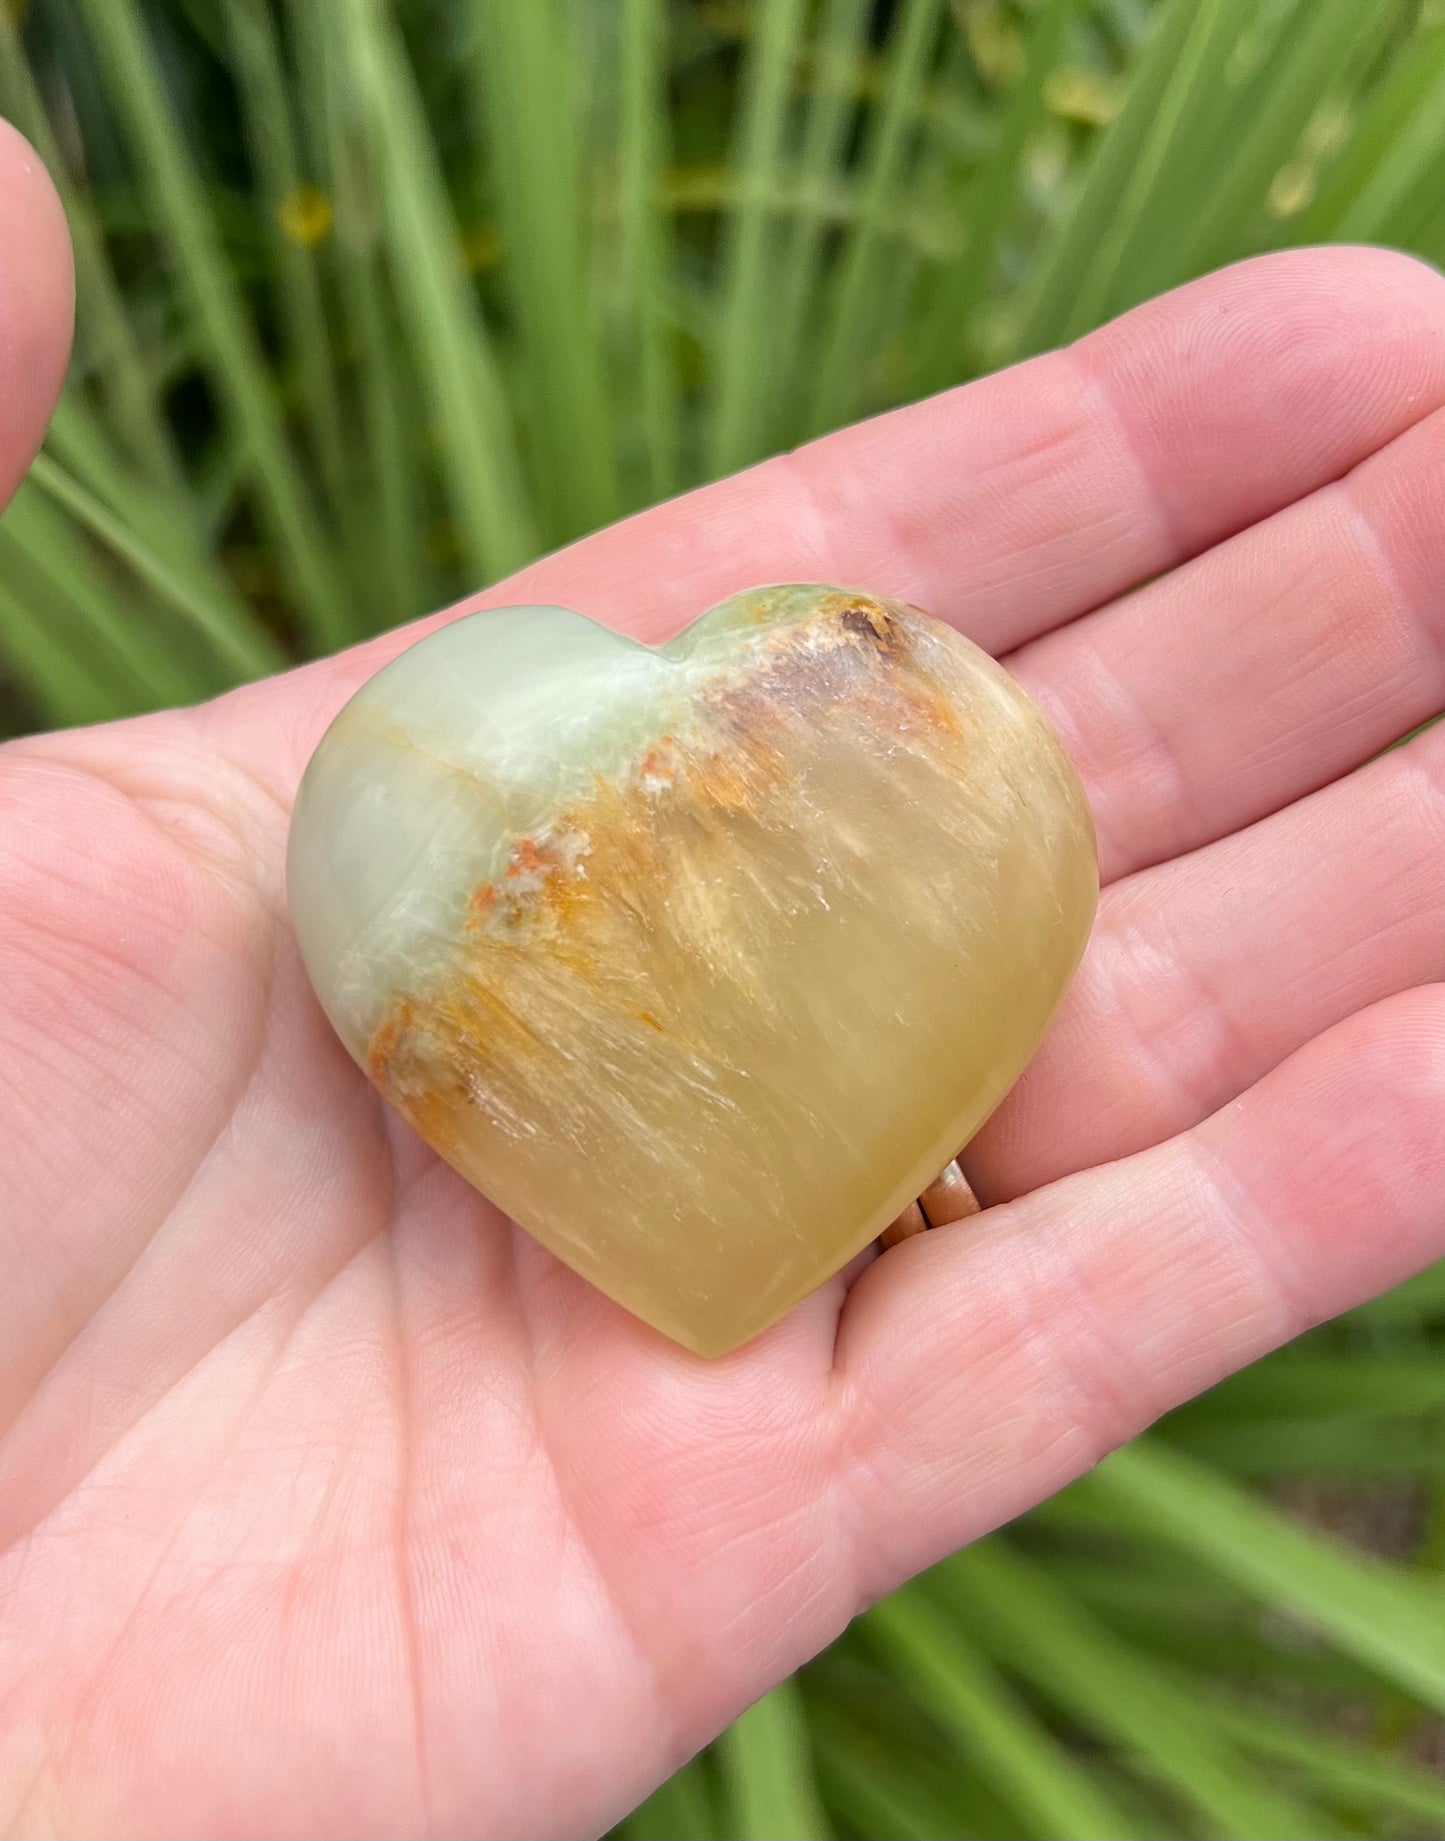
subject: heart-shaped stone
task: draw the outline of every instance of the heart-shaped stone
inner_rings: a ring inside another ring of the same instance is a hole
[[[789,586],[737,595],[654,649],[558,607],[519,607],[471,615],[428,636],[379,673],[340,712],[307,768],[292,825],[288,864],[291,911],[312,982],[339,1036],[389,1101],[445,1159],[570,1266],[646,1321],[700,1354],[718,1355],[749,1339],[868,1244],[976,1131],[1026,1064],[1083,950],[1098,894],[1092,827],[1075,772],[1038,709],[998,665],[951,629],[900,603],[825,586]]]

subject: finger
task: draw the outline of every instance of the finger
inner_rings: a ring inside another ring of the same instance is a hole
[[[823,579],[854,583],[926,606],[993,650],[1007,649],[1080,614],[1325,484],[1445,401],[1445,281],[1413,259],[1370,249],[1289,251],[1237,266],[1142,307],[1078,345],[837,434],[616,526],[535,565],[465,606],[557,600],[645,638],[658,638],[733,591],[762,581]],[[250,690],[229,707],[274,729],[259,745],[267,767],[291,778],[342,699],[424,629],[424,623],[358,648],[291,681],[282,702]]]
[[[0,120],[0,246],[5,258],[0,274],[0,507],[7,503],[38,449],[60,391],[69,354],[73,314],[73,281],[68,233],[59,200],[38,156],[15,128]]]
[[[1337,1026],[1202,1125],[1114,1166],[1074,1176],[957,1229],[916,1237],[879,1259],[853,1290],[840,1325],[838,1394],[848,1498],[839,1512],[859,1531],[864,1593],[872,1596],[1065,1484],[1165,1410],[1318,1321],[1399,1281],[1445,1249],[1445,993],[1438,985],[1394,998]]]
[[[1445,707],[1445,522],[1438,486],[1445,463],[1445,412],[1435,412],[1350,473],[1125,600],[1025,648],[1008,665],[1048,708],[1090,791],[1106,880],[1225,835],[1354,767]]]
[[[1020,1084],[968,1151],[969,1174],[985,1196],[1001,1199],[1155,1144],[1201,1121],[1330,1025],[1394,993],[1445,977],[1445,729],[1437,727],[1353,776],[1222,842],[1121,882],[1105,891],[1090,949],[1049,1036]]]
[[[708,490],[684,499],[538,565],[537,578],[593,593],[598,568],[612,594],[602,613],[656,637],[683,618],[672,583],[700,605],[761,579],[840,579],[898,594],[948,620],[991,651],[1005,651],[1130,589],[1335,478],[1445,400],[1445,279],[1413,260],[1369,248],[1294,251],[1246,262],[1169,293],[1127,314],[1073,346],[829,436]],[[643,531],[665,568],[639,601],[632,530]]]

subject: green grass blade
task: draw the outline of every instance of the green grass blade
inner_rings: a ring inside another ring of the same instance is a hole
[[[331,52],[353,72],[373,144],[373,170],[381,187],[393,278],[410,336],[412,355],[436,424],[445,464],[445,477],[463,551],[476,574],[485,579],[505,574],[535,556],[539,540],[524,488],[508,402],[497,360],[462,258],[461,247],[431,136],[394,22],[381,0],[348,0],[336,13]]]
[[[1316,1354],[1312,1352],[1267,1360],[1246,1369],[1170,1416],[1170,1428],[1245,1421],[1252,1426],[1262,1421],[1308,1418],[1334,1421],[1341,1417],[1438,1413],[1445,1409],[1445,1367],[1434,1354],[1389,1356]]]
[[[1422,177],[1434,175],[1445,143],[1445,22],[1422,31],[1402,52],[1393,75],[1374,96],[1314,200],[1293,225],[1293,238],[1302,243],[1326,240],[1390,240],[1391,226]]]
[[[1437,1710],[1445,1711],[1445,1595],[1414,1577],[1351,1550],[1323,1534],[1298,1525],[1212,1471],[1156,1442],[1138,1442],[1116,1454],[1077,1487],[1127,1515],[1132,1525],[1174,1543],[1245,1590],[1301,1618],[1325,1636]]]
[[[1164,0],[1152,13],[1150,30],[1130,78],[1124,108],[1100,137],[1085,166],[1082,183],[1070,209],[1061,213],[1036,260],[1020,305],[1012,355],[1020,356],[1063,343],[1078,320],[1074,305],[1117,218],[1119,203],[1144,152],[1196,21],[1196,0]]]
[[[1295,1767],[1333,1795],[1378,1810],[1391,1810],[1431,1825],[1431,1829],[1445,1834],[1445,1782],[1400,1757],[1377,1755],[1345,1742],[1336,1732],[1325,1737],[1281,1715],[1277,1709],[1254,1702],[1247,1706],[1212,1701],[1209,1715],[1246,1750],[1267,1761]]]
[[[958,257],[937,279],[927,316],[917,337],[920,355],[913,386],[921,393],[929,393],[959,381],[966,367],[968,326],[995,283],[1002,238],[1018,202],[1025,157],[1047,114],[1048,84],[1062,57],[1068,29],[1080,7],[1080,0],[1047,0],[1032,25],[1024,69],[1008,94],[996,145],[969,183],[962,201],[964,244]]]
[[[71,233],[77,292],[77,343],[80,361],[97,375],[116,431],[132,458],[154,482],[173,490],[177,519],[185,515],[180,461],[161,407],[157,377],[136,336],[112,268],[90,197],[71,180],[21,48],[10,9],[0,4],[0,110],[31,140],[56,185]]]
[[[1085,254],[1056,336],[1062,342],[1076,337],[1183,275],[1180,263],[1169,265],[1160,255],[1177,241],[1178,224],[1197,210],[1200,193],[1208,189],[1200,149],[1215,147],[1225,109],[1226,68],[1247,24],[1251,0],[1201,0],[1191,13],[1175,54],[1157,86],[1151,85],[1146,119],[1132,120],[1139,96],[1139,78],[1130,86],[1128,104],[1115,129],[1129,145],[1129,162],[1092,248]],[[1107,163],[1111,149],[1106,144],[1099,157]]]
[[[1060,1841],[1125,1841],[1137,1831],[1088,1771],[1059,1746],[969,1643],[955,1619],[950,1619],[921,1592],[906,1589],[872,1607],[862,1630],[892,1663],[897,1674],[1005,1800],[1020,1811],[1032,1830]]]
[[[980,93],[979,73],[965,34],[950,29],[943,33],[943,53],[915,101],[916,127],[904,182],[884,220],[883,233],[890,246],[885,269],[887,284],[876,295],[876,325],[870,340],[868,371],[875,408],[914,392],[910,378],[920,355],[923,304],[938,273],[960,246],[959,207],[966,172],[973,172],[996,140],[980,119],[994,100]]]
[[[1037,1567],[995,1540],[964,1551],[929,1577],[929,1586],[991,1651],[1084,1725],[1109,1739],[1140,1773],[1200,1811],[1213,1835],[1255,1841],[1261,1836],[1317,1841],[1328,1832],[1317,1809],[1284,1794],[1251,1771],[1234,1746],[1211,1727],[1192,1698],[1178,1690],[1163,1670],[1094,1621]]]
[[[575,126],[581,65],[559,0],[472,0],[480,47],[474,61],[491,155],[488,174],[497,191],[503,235],[502,281],[508,293],[523,356],[521,395],[527,407],[539,502],[546,508],[548,539],[560,542],[612,520],[620,508],[603,363],[590,286],[591,255],[585,240]]]
[[[1302,1415],[1274,1421],[1198,1423],[1168,1430],[1168,1444],[1239,1479],[1303,1477],[1349,1481],[1362,1488],[1411,1478],[1445,1480],[1445,1444],[1439,1416],[1310,1417]]]
[[[314,244],[286,225],[303,198],[301,161],[270,0],[225,0],[224,14],[256,183],[255,204],[262,218],[275,278],[275,296],[312,445],[337,523],[345,524],[346,470],[342,415]]]
[[[666,86],[668,18],[664,0],[624,0],[620,30],[619,169],[621,241],[619,263],[628,299],[626,313],[640,410],[648,496],[654,501],[675,493],[680,482],[677,378],[671,351],[667,296],[671,258],[669,221],[662,202],[667,153]]]
[[[130,713],[133,708],[115,684],[96,672],[84,646],[57,628],[57,624],[0,576],[0,657],[4,673],[24,686],[47,726],[65,727],[105,720]]]
[[[177,255],[211,374],[249,452],[258,501],[269,522],[301,617],[315,643],[332,647],[350,636],[346,605],[323,534],[289,445],[260,348],[226,261],[215,216],[179,134],[135,0],[82,0],[86,20],[104,62],[111,93],[129,131],[143,175]]]
[[[122,561],[189,626],[204,638],[226,664],[241,677],[258,677],[283,666],[287,661],[280,645],[256,622],[243,624],[198,594],[195,587],[123,525],[114,513],[44,452],[35,458],[28,478]]]
[[[855,414],[864,402],[870,354],[880,317],[879,302],[889,287],[887,219],[897,208],[917,113],[917,99],[923,87],[944,11],[943,0],[906,0],[895,30],[885,82],[865,157],[857,216],[839,264],[830,316],[809,406],[810,430],[817,432],[837,426]]]
[[[721,317],[706,445],[706,469],[716,478],[758,457],[764,444],[768,401],[775,379],[769,335],[770,303],[767,281],[776,244],[774,211],[782,170],[791,85],[807,11],[806,0],[759,0],[752,13],[752,32],[745,69],[734,156],[737,196],[727,229],[721,296]]]
[[[215,607],[220,615],[245,630],[254,624],[254,615],[213,557],[201,545],[197,500],[188,488],[181,504],[177,494],[157,485],[130,466],[82,397],[69,389],[59,403],[46,438],[46,449],[147,545],[193,585],[196,593]]]
[[[356,574],[370,630],[384,629],[424,613],[433,599],[419,553],[422,519],[419,485],[421,434],[406,411],[417,393],[407,385],[390,296],[381,264],[379,227],[370,201],[380,193],[369,170],[370,145],[348,120],[345,98],[337,92],[345,73],[323,54],[314,11],[302,0],[298,8],[298,38],[305,54],[302,72],[317,100],[318,136],[335,202],[334,250],[339,300],[355,346],[357,451],[349,456],[345,480],[350,538],[363,565]]]
[[[856,107],[859,71],[873,9],[869,0],[828,0],[822,32],[813,56],[813,82],[804,125],[798,175],[799,194],[786,235],[775,287],[771,287],[772,350],[776,375],[786,383],[785,407],[795,414],[801,410],[808,367],[802,361],[801,341],[813,307],[825,239],[836,201],[846,194],[846,138]],[[767,444],[759,422],[758,446]]]
[[[3,576],[13,592],[63,634],[86,661],[91,674],[113,690],[117,705],[129,711],[185,702],[216,688],[214,682],[193,674],[153,624],[145,623],[114,581],[104,573],[68,518],[32,479],[25,480],[6,512],[0,530],[6,549]]]
[[[792,1680],[779,1686],[740,1716],[715,1744],[729,1815],[726,1831],[732,1841],[826,1841],[830,1832],[817,1789],[800,1689]]]
[[[1247,252],[1259,240],[1251,234],[1262,213],[1272,180],[1294,149],[1305,126],[1325,96],[1378,46],[1391,22],[1389,7],[1360,5],[1358,0],[1302,0],[1275,56],[1266,62],[1251,90],[1256,105],[1248,110],[1237,142],[1212,178],[1202,209],[1192,218],[1178,251],[1175,275],[1206,270]]]
[[[956,1739],[915,1693],[915,1684],[889,1665],[861,1622],[852,1633],[809,1667],[801,1678],[826,1806],[835,1811],[841,1826],[857,1832],[861,1820],[841,1799],[840,1773],[850,1782],[865,1772],[906,1818],[900,1825],[956,1841],[961,1836],[981,1836],[990,1841],[1024,1841],[1034,1832],[1016,1805],[1004,1800],[988,1777],[961,1759]],[[888,1836],[896,1831],[882,1818],[871,1827]]]
[[[986,1817],[968,1806],[978,1802],[978,1786],[952,1763],[946,1772],[930,1768],[905,1742],[883,1740],[871,1717],[844,1712],[809,1698],[809,1725],[826,1805],[846,1821],[849,1832],[890,1837],[888,1841],[961,1841],[965,1837],[1001,1841],[1035,1832],[1022,1826],[1007,1809],[990,1810]],[[883,1677],[879,1684],[881,1694],[898,1698],[903,1684]]]
[[[620,1831],[627,1841],[720,1841],[722,1833],[717,1817],[713,1794],[702,1760],[694,1759],[673,1775],[627,1818]]]
[[[1201,144],[1209,146],[1208,127],[1219,119],[1215,97],[1223,82],[1229,58],[1241,35],[1246,9],[1238,0],[1201,0],[1148,127],[1143,144],[1104,237],[1088,263],[1065,327],[1065,338],[1074,338],[1146,296],[1155,287],[1167,285],[1158,252],[1170,242],[1181,213],[1194,205]]]

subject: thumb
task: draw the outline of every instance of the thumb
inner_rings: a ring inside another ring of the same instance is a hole
[[[42,440],[64,380],[73,329],[74,289],[69,237],[61,205],[40,158],[14,127],[0,120],[0,509],[9,501]]]

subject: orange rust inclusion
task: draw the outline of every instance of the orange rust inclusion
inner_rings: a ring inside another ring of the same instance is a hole
[[[572,971],[605,987],[618,918],[660,929],[677,847],[728,856],[719,825],[733,824],[798,786],[798,723],[873,724],[918,741],[957,741],[961,732],[953,705],[924,670],[907,668],[908,641],[900,620],[881,603],[839,593],[824,598],[814,619],[769,636],[756,665],[706,691],[698,702],[698,726],[689,744],[663,734],[622,783],[597,782],[591,799],[563,809],[547,835],[519,837],[506,862],[501,890],[491,879],[480,882],[469,897],[464,930],[469,935],[498,922],[509,930],[529,922],[550,951],[561,953]],[[513,951],[493,965],[488,950],[469,941],[443,992],[397,998],[376,1029],[367,1058],[373,1076],[403,1112],[439,1087],[454,1092],[455,1064],[449,1052],[440,1063],[421,1044],[449,1038],[463,1019],[457,1009],[481,998],[488,1017],[505,1004],[501,992],[520,972]],[[395,1071],[397,1044],[415,1037],[405,1079]],[[585,839],[586,861],[570,860],[563,839]],[[665,1027],[646,1010],[628,1011],[657,1031]],[[657,794],[676,788],[676,801],[660,808]],[[470,1029],[457,1039],[473,1044]]]
[[[875,1234],[939,1168],[1012,1082],[1077,954],[1079,914],[1092,907],[1092,865],[1063,833],[1088,824],[1071,773],[1036,712],[988,661],[927,619],[865,596],[827,592],[808,618],[740,633],[738,649],[622,777],[599,778],[544,829],[517,839],[503,868],[473,889],[455,939],[387,1008],[369,1040],[365,1066],[389,1100],[452,1163],[586,1275],[692,1347],[715,1353],[754,1332]],[[1020,955],[1042,994],[1016,998]],[[1021,836],[1034,854],[1014,862]]]

